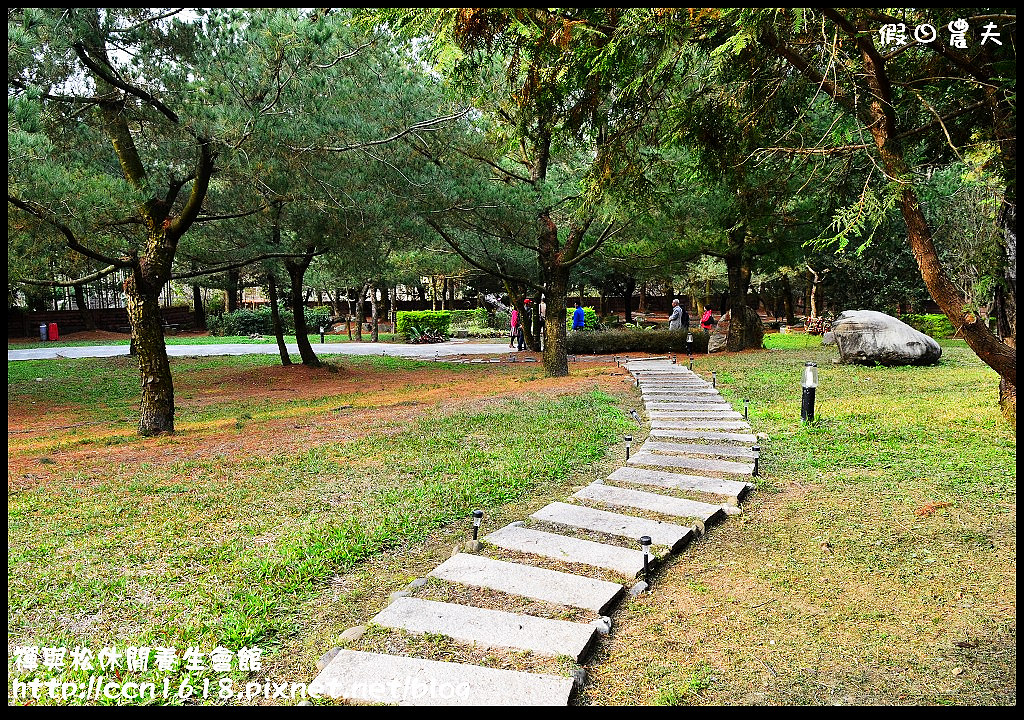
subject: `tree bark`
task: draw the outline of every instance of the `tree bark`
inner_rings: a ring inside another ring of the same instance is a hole
[[[271,306],[272,322],[281,360],[283,366],[291,366],[292,362],[285,343],[283,329],[283,325],[281,321],[276,282],[275,276],[273,272],[267,272],[269,302]]]
[[[783,307],[786,319],[789,325],[797,325],[794,308],[792,288],[788,276],[783,274],[781,278],[781,283]]]
[[[225,292],[225,307],[227,312],[235,312],[238,308],[238,300],[240,271],[237,269],[227,270],[227,286]]]
[[[80,316],[87,330],[92,331],[96,330],[96,325],[94,316],[88,306],[85,296],[84,289],[81,283],[73,285],[74,294],[77,308]]]
[[[290,282],[290,291],[297,344],[303,365],[311,367],[320,367],[321,363],[313,350],[309,341],[304,312],[303,284],[304,274],[312,260],[313,253],[311,249],[301,260],[285,260],[285,266],[289,274]]]
[[[759,330],[760,321],[755,311],[749,311],[746,301],[751,275],[749,261],[744,252],[746,241],[747,227],[742,223],[729,231],[728,238],[729,245],[724,258],[726,262],[729,286],[727,306],[731,313],[726,349],[733,352],[739,351],[753,347],[760,347],[764,329]]]
[[[371,283],[369,287],[371,310],[371,323],[372,327],[371,338],[371,342],[378,343],[379,333],[378,313],[377,290],[376,284]]]
[[[633,297],[636,287],[636,282],[635,278],[631,276],[627,276],[624,281],[624,317],[626,323],[633,323],[633,308],[632,303]]]
[[[194,325],[197,330],[207,330],[206,319],[206,315],[200,286],[196,283],[192,284]]]
[[[365,300],[369,285],[369,283],[364,283],[360,288],[357,294],[356,303],[356,341],[363,342],[363,325],[365,322]]]

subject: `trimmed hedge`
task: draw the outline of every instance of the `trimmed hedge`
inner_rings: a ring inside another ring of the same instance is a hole
[[[955,333],[955,329],[949,319],[943,314],[910,314],[900,317],[899,319],[919,331],[930,336],[935,339],[947,339],[952,338]]]
[[[457,310],[449,311],[451,315],[451,326],[460,328],[473,326],[480,327],[488,327],[488,311],[484,308],[477,308],[472,310]]]
[[[631,352],[646,352],[657,354],[671,352],[686,353],[686,330],[671,331],[663,330],[639,330],[623,329],[588,332],[574,332],[567,336],[567,352],[574,354],[613,354]],[[691,331],[693,335],[693,345],[692,349],[694,353],[707,353],[709,334],[703,331]]]
[[[267,306],[255,310],[243,309],[208,317],[207,323],[210,334],[217,336],[246,336],[254,334],[272,335],[274,331],[271,308]],[[308,333],[318,333],[321,326],[326,329],[332,316],[331,310],[327,305],[314,308],[303,308]],[[280,306],[279,311],[284,334],[294,334],[294,324],[291,310]]]
[[[419,333],[432,332],[448,337],[452,319],[452,311],[398,311],[397,316],[397,333],[406,334],[414,327]]]

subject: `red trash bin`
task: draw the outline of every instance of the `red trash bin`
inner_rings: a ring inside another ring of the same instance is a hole
[[[54,322],[49,324],[48,334],[48,338],[50,341],[59,340],[58,328],[58,324]]]

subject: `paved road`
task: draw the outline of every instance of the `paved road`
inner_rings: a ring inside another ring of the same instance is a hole
[[[508,352],[507,346],[501,343],[477,343],[452,341],[448,342],[422,345],[379,343],[336,343],[312,344],[313,350],[319,355],[343,354],[348,355],[385,355],[397,357],[428,359],[458,355],[502,354]],[[91,346],[56,347],[8,351],[8,362],[20,360],[65,358],[110,357],[128,354],[128,345],[108,346]],[[274,343],[261,344],[219,344],[167,345],[168,356],[214,356],[221,355],[278,354],[278,346]],[[298,354],[297,344],[286,344],[290,353]]]

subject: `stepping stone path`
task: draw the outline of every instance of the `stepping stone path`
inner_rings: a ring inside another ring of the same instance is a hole
[[[465,648],[510,650],[525,658],[566,657],[582,664],[600,635],[611,627],[610,613],[632,584],[631,595],[649,586],[633,581],[644,572],[644,556],[638,537],[648,535],[661,554],[679,552],[698,532],[740,510],[736,506],[752,487],[754,437],[748,425],[704,378],[663,358],[626,361],[625,368],[637,379],[651,427],[649,438],[621,468],[575,493],[567,502],[553,502],[530,515],[528,527],[519,521],[484,535],[482,553],[458,552],[429,573],[430,582],[420,578],[370,620],[375,625],[417,635],[444,635]],[[309,687],[311,691],[357,703],[425,705],[568,705],[580,678],[342,649],[333,656]],[[478,591],[481,606],[489,600],[483,589],[546,604],[559,611],[553,616],[578,618],[570,621],[508,611],[456,602],[440,602],[414,596],[422,589],[429,590],[432,582],[452,583],[463,588],[461,598]],[[519,558],[514,562],[492,556],[506,551]],[[572,572],[549,569],[552,559]]]

